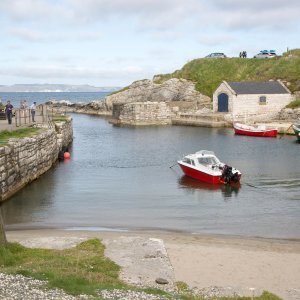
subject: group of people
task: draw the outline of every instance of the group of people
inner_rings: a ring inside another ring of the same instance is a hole
[[[239,57],[242,58],[247,58],[247,52],[246,51],[242,51],[239,53]]]
[[[10,101],[11,100],[8,100],[6,106],[5,104],[4,110],[7,120],[8,120],[8,124],[12,124],[13,110],[14,107],[13,106]],[[33,103],[30,107],[31,116],[32,120],[32,122],[35,122],[36,106],[36,102],[33,102]],[[28,105],[26,100],[22,100],[20,103],[20,110],[23,110],[28,109]],[[23,115],[24,117],[24,112]]]

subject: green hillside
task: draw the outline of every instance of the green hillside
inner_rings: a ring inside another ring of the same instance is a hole
[[[189,62],[180,70],[178,70],[171,74],[159,75],[159,79],[155,82],[160,83],[171,78],[182,78],[194,81],[196,84],[196,89],[206,95],[212,97],[212,95],[215,90],[223,80],[230,81],[264,81],[272,79],[275,80],[280,79],[291,84],[287,87],[293,92],[296,91],[300,91],[300,49],[296,49],[290,51],[282,56],[270,59],[248,59],[236,58],[214,59],[201,58]]]

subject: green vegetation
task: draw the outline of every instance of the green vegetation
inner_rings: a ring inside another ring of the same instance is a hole
[[[210,299],[212,300],[280,300],[282,299],[273,294],[265,291],[261,296],[257,297],[238,297],[240,296],[232,297],[218,297],[220,298],[214,297]],[[183,300],[203,300],[208,298],[197,297],[190,295],[184,295],[180,298]]]
[[[171,78],[182,78],[196,82],[196,89],[202,93],[211,97],[215,90],[223,80],[230,81],[255,81],[274,80],[281,79],[281,80],[290,82],[289,89],[293,92],[300,89],[300,49],[296,49],[290,51],[282,56],[270,59],[247,59],[237,58],[215,59],[202,58],[193,60],[187,63],[182,69],[170,74],[160,75],[156,81],[157,83],[161,83]]]
[[[84,294],[92,295],[97,297],[97,290],[118,288],[116,289],[141,290],[126,284],[119,279],[119,275],[120,267],[104,256],[104,245],[97,239],[93,239],[84,242],[73,248],[63,250],[33,249],[24,247],[17,243],[8,243],[6,247],[0,247],[0,262],[1,272],[13,274],[19,274],[41,280],[47,280],[47,288],[60,288],[73,295]],[[169,299],[186,300],[203,300],[204,298],[190,294],[186,283],[182,282],[177,282],[178,294],[172,295],[161,290],[152,288],[143,289],[147,294],[162,295]],[[281,300],[276,296],[265,291],[260,297],[233,297],[211,298],[217,300]]]
[[[70,121],[70,117],[65,115],[62,115],[58,116],[53,116],[52,121],[55,122],[68,122]]]
[[[184,291],[188,290],[189,287],[188,286],[185,282],[179,281],[175,283],[176,286],[179,291]]]
[[[9,243],[6,248],[0,248],[0,261],[1,271],[6,273],[19,274],[37,279],[48,281],[48,287],[55,287],[64,289],[67,293],[74,294],[79,294],[83,293],[87,294],[96,295],[96,289],[123,288],[127,286],[118,279],[119,272],[120,268],[113,262],[104,256],[104,247],[99,240],[95,239],[81,243],[76,247],[64,250],[32,249],[26,248],[16,243]]]
[[[22,128],[20,129],[19,129],[12,131],[5,130],[0,132],[0,142],[2,143],[6,143],[8,139],[13,138],[17,138],[30,137],[41,131],[43,129],[37,128]]]
[[[288,108],[294,108],[292,109],[300,107],[300,99],[297,99],[293,101],[286,106]]]

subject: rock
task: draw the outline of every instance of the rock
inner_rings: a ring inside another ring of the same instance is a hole
[[[161,278],[157,278],[155,281],[156,283],[161,284],[167,284],[170,282],[168,280]]]
[[[195,84],[190,81],[182,79],[172,78],[160,84],[153,82],[155,81],[148,80],[136,81],[126,89],[120,92],[106,97],[105,101],[108,108],[111,109],[114,103],[149,102],[164,102],[168,103],[172,102],[176,102],[176,106],[181,107],[181,102],[188,102],[192,103],[195,107],[199,106],[202,107],[210,103],[210,98],[202,94],[195,89]]]
[[[104,100],[94,101],[86,104],[80,103],[71,103],[65,100],[59,101],[50,101],[46,103],[48,107],[57,112],[72,112],[92,114],[103,115],[112,115],[113,106],[117,104],[142,103],[147,102],[165,102],[171,110],[174,106],[176,112],[181,111],[195,111],[209,106],[211,102],[210,98],[195,90],[195,84],[191,81],[183,79],[172,78],[162,83],[156,83],[151,80],[142,80],[134,82],[129,86],[120,91],[107,96]]]

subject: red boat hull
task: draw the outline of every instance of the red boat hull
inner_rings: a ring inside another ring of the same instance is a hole
[[[184,173],[186,175],[190,177],[198,180],[201,181],[212,184],[225,184],[223,183],[225,182],[221,181],[220,176],[214,176],[188,167],[179,163],[179,165]]]
[[[234,128],[235,132],[235,134],[240,135],[252,136],[261,137],[276,137],[277,135],[277,131],[276,129],[272,130],[260,131],[254,131],[242,129]]]

